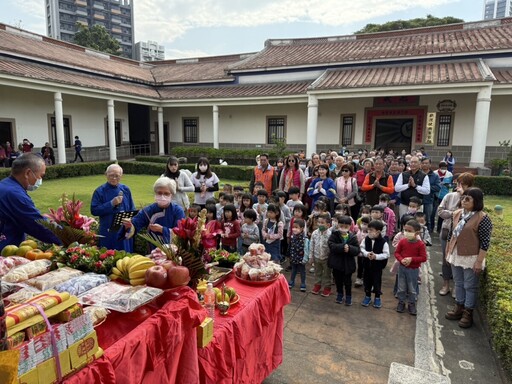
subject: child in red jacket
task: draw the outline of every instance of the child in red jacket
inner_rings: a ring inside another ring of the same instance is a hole
[[[423,242],[417,238],[421,230],[420,224],[415,220],[409,220],[404,227],[404,238],[399,242],[395,251],[395,258],[400,262],[398,273],[398,290],[397,294],[399,301],[396,311],[402,313],[405,309],[405,303],[406,297],[408,294],[408,311],[410,315],[416,315],[416,302],[418,283],[419,269],[422,263],[427,260],[426,246]]]

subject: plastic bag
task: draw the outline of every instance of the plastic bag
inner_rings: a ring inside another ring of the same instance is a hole
[[[69,292],[71,295],[78,296],[102,284],[109,282],[109,278],[105,275],[92,273],[87,273],[80,276],[75,277],[54,287],[59,292]]]
[[[148,303],[163,293],[163,290],[156,288],[144,286],[136,286],[122,285],[115,282],[110,282],[92,289],[79,297],[81,304],[98,306],[125,313],[133,311],[139,307]]]
[[[30,261],[29,263],[16,267],[3,276],[3,281],[12,283],[16,283],[24,281],[45,273],[48,271],[51,265],[51,261],[43,259],[44,260],[40,260]]]
[[[23,257],[13,256],[9,257],[0,257],[0,277],[8,273],[9,271],[17,266],[26,264],[30,262],[31,261]]]
[[[69,267],[63,267],[47,273],[43,275],[25,281],[25,284],[32,286],[42,291],[47,291],[45,290],[51,289],[60,284],[70,279],[83,274],[83,272]]]

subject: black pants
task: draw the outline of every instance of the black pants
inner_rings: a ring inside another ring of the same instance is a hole
[[[85,162],[84,161],[82,157],[80,152],[75,152],[75,155],[74,162],[76,162],[78,157],[80,158],[81,162]]]
[[[379,298],[382,292],[381,290],[382,282],[382,272],[385,267],[386,263],[369,263],[371,262],[365,258],[364,263],[364,271],[363,280],[365,292],[366,296],[371,296],[372,291],[374,293],[376,298]]]
[[[364,258],[359,256],[357,256],[357,278],[361,279],[363,278],[364,270],[364,264],[363,262]]]
[[[345,271],[337,270],[338,269],[333,269],[333,274],[336,285],[338,295],[343,295],[344,291],[346,296],[351,296],[352,280],[352,274],[346,274]]]

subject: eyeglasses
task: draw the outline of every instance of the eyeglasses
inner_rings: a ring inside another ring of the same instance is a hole
[[[473,199],[472,197],[467,195],[463,195],[462,197],[461,195],[461,201],[472,201]]]
[[[291,163],[295,163],[295,160],[293,159],[289,159],[288,162]]]
[[[345,172],[343,173],[348,172],[349,174],[350,170],[346,169],[343,169],[342,172]]]
[[[109,174],[108,173],[107,178],[112,179],[120,179],[121,177],[121,175],[113,174]]]

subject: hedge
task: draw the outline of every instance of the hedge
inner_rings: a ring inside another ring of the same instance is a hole
[[[512,195],[512,177],[500,176],[475,176],[475,186],[480,188],[487,195]]]
[[[502,219],[491,213],[493,224],[493,230],[491,244],[486,260],[487,268],[481,280],[481,289],[482,307],[486,311],[491,332],[494,346],[502,361],[504,366],[507,370],[510,377],[512,373],[512,255],[509,253],[512,248],[512,239],[510,235],[512,230],[512,226],[506,224]]]
[[[95,162],[79,163],[55,165],[46,167],[46,171],[44,179],[47,180],[76,177],[103,174],[108,165],[114,163],[110,161],[103,161],[101,162]],[[0,180],[10,175],[10,168],[2,168],[0,171]]]

